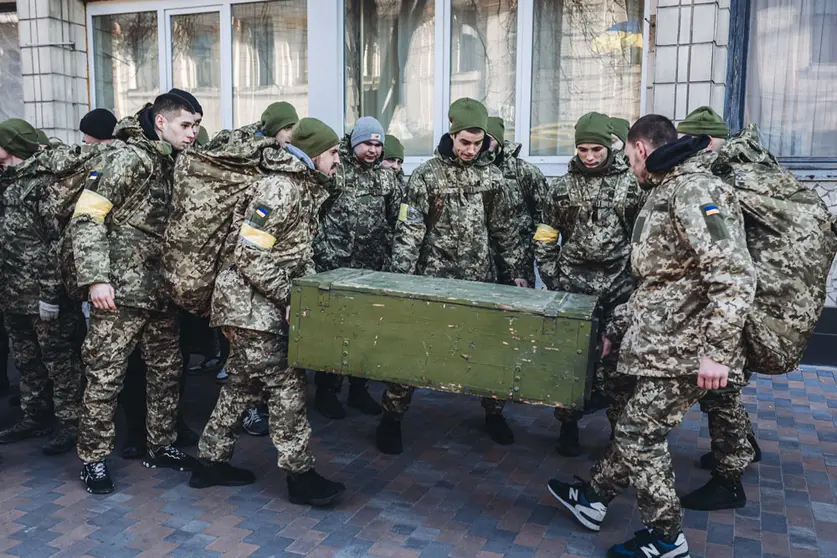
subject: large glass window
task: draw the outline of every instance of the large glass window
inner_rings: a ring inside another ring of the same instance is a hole
[[[537,156],[573,155],[574,149],[574,124],[579,117],[592,110],[633,121],[639,116],[641,93],[642,30],[644,0],[535,0],[533,50],[530,155]]]
[[[308,94],[307,9],[306,0],[282,0],[269,2],[238,4],[232,5],[233,99],[234,126],[238,127],[257,121],[266,106],[278,100],[290,102],[301,116],[308,114]]]
[[[774,155],[788,157],[837,157],[837,3],[833,0],[752,0],[744,121],[757,123],[764,141]]]
[[[21,57],[18,36],[18,20],[16,12],[12,11],[4,12],[0,6],[0,89],[3,93],[0,97],[0,120],[5,120],[9,118],[23,118],[24,114]]]
[[[141,12],[132,14],[103,15],[93,17],[93,49],[95,69],[95,97],[97,107],[110,109],[120,118],[130,115],[155,98],[159,93],[159,82],[157,16],[156,12]]]
[[[450,97],[452,101],[462,97],[469,97],[482,101],[486,106],[490,114],[500,116],[504,119],[506,127],[506,138],[514,138],[514,127],[516,88],[517,22],[517,0],[452,0],[451,51],[451,72]]]
[[[359,117],[369,115],[379,119],[387,132],[399,137],[404,145],[406,155],[431,155],[435,146],[434,129],[434,90],[435,72],[434,51],[435,47],[434,0],[346,0],[345,26],[346,30],[345,71],[346,126],[349,130]]]
[[[216,12],[204,13],[171,15],[172,79],[173,87],[189,91],[199,100],[204,112],[202,124],[211,135],[221,129],[221,82],[220,59],[221,54],[220,35],[220,14]]]

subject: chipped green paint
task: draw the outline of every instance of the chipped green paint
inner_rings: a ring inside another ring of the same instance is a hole
[[[414,385],[423,388],[556,406],[581,407],[588,394],[597,334],[596,297],[543,291],[494,284],[346,269],[339,269],[295,280],[292,292],[289,361],[293,366]]]

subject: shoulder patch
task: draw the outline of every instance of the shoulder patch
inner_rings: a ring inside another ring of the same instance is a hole
[[[258,203],[254,209],[249,219],[252,226],[259,228],[264,227],[271,212],[274,210],[265,204]]]
[[[705,223],[713,241],[722,241],[730,238],[728,230],[722,214],[719,208],[714,204],[705,204],[700,207]]]

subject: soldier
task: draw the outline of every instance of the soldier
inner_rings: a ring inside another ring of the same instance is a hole
[[[403,171],[404,153],[404,147],[398,138],[392,135],[385,135],[383,159],[380,165],[384,168],[393,170],[396,173],[399,183],[402,187],[406,185],[406,179]]]
[[[59,267],[54,264],[59,244],[48,232],[48,227],[40,217],[39,207],[52,174],[40,159],[37,131],[23,120],[11,119],[0,124],[0,163],[6,170],[3,175],[3,216],[0,226],[4,240],[0,245],[0,263],[2,267],[2,308],[6,329],[12,342],[13,354],[20,373],[21,407],[24,415],[17,423],[0,433],[0,443],[11,443],[48,433],[53,429],[49,406],[53,405],[57,423],[52,437],[42,450],[46,455],[55,455],[71,451],[77,439],[81,376],[81,364],[77,350],[78,334],[83,322],[80,305],[72,303],[64,291]],[[52,399],[50,403],[50,379],[52,384]]]
[[[99,173],[94,173],[78,201],[70,224],[79,285],[87,287],[92,307],[88,335],[82,348],[88,383],[84,395],[78,452],[83,464],[81,478],[90,492],[100,494],[112,492],[113,484],[104,459],[113,450],[114,430],[113,417],[117,395],[122,387],[130,353],[139,345],[147,368],[147,415],[148,449],[142,465],[151,468],[162,467],[190,471],[196,460],[173,446],[179,395],[178,383],[182,368],[178,315],[165,294],[160,267],[162,240],[171,201],[174,154],[184,149],[194,141],[201,118],[193,103],[178,93],[169,92],[160,96],[134,116],[119,121],[114,136],[128,144],[112,152]]]
[[[612,130],[612,148],[616,156],[621,156],[625,161],[627,163],[624,152],[627,137],[630,127],[630,122],[623,118],[611,117],[610,122]]]
[[[548,289],[598,296],[602,313],[602,331],[612,317],[614,308],[627,300],[634,287],[630,263],[631,248],[630,235],[643,200],[638,184],[623,157],[617,157],[612,147],[612,131],[609,116],[593,112],[580,117],[575,127],[576,156],[568,164],[568,173],[552,182],[541,207],[541,219],[534,238],[536,260],[542,281]],[[596,365],[592,409],[609,403],[607,413],[612,430],[632,391],[634,381],[632,377],[617,374],[618,348],[614,348],[609,356]],[[556,449],[560,455],[572,457],[580,454],[578,423],[584,413],[581,409],[555,408],[554,416],[562,423]],[[560,233],[562,240],[561,245],[556,244]]]
[[[646,527],[628,542],[612,547],[611,557],[688,556],[688,545],[682,531],[680,503],[674,488],[674,473],[665,437],[706,392],[741,380],[745,358],[743,330],[756,290],[755,270],[746,245],[742,214],[734,190],[711,173],[711,158],[703,153],[710,140],[704,136],[678,140],[673,123],[661,115],[647,115],[636,122],[629,132],[626,152],[632,169],[643,186],[651,189],[647,202],[637,217],[632,236],[631,265],[639,282],[628,303],[618,308],[606,334],[610,340],[626,329],[617,372],[637,376],[636,390],[618,420],[613,441],[604,457],[593,466],[591,482],[566,483],[549,480],[549,491],[587,528],[598,532],[610,501],[630,483],[636,489],[640,516]],[[603,355],[609,351],[605,341]]]
[[[486,108],[474,99],[462,98],[453,103],[449,109],[450,133],[443,136],[433,158],[417,168],[410,178],[396,227],[393,248],[391,272],[488,282],[493,282],[495,275],[490,244],[499,265],[499,282],[526,287],[529,283],[522,277],[525,257],[520,245],[519,226],[508,216],[513,214],[514,203],[504,186],[502,174],[492,163],[493,157],[489,150],[490,140],[486,134],[488,119]],[[402,453],[401,421],[410,403],[414,388],[390,383],[383,395],[384,415],[378,427],[376,438],[379,451],[390,454]],[[486,411],[485,429],[494,441],[501,444],[513,444],[514,436],[502,414],[505,401],[493,398],[482,398],[482,405]]]
[[[80,121],[79,128],[83,135],[83,144],[108,143],[113,142],[113,132],[117,124],[117,120],[113,113],[103,108],[97,108],[87,113]]]
[[[287,147],[295,125],[299,122],[299,118],[296,109],[289,103],[282,101],[270,104],[263,112],[259,121],[244,127],[241,129],[254,135],[274,137],[278,139],[281,147]]]
[[[350,134],[346,135],[340,144],[341,164],[329,186],[329,197],[323,206],[318,232],[314,240],[314,259],[317,273],[343,267],[380,271],[387,266],[392,247],[392,236],[399,210],[401,193],[394,171],[382,168],[384,130],[376,119],[367,116],[359,119]],[[315,376],[316,390],[315,404],[318,411],[329,419],[343,419],[346,413],[336,395],[342,386],[344,376],[317,371]],[[368,394],[366,378],[349,377],[348,405],[370,415],[379,415],[382,411],[381,406]]]
[[[743,507],[746,503],[746,495],[740,479],[749,463],[760,461],[761,452],[755,437],[751,420],[741,401],[741,389],[749,383],[752,372],[745,369],[742,383],[730,382],[726,388],[709,391],[700,401],[701,410],[707,414],[711,441],[711,451],[700,458],[701,467],[712,471],[712,478],[706,485],[680,499],[686,509],[713,510]],[[721,159],[727,159],[727,140],[729,136],[729,127],[712,108],[704,106],[697,109],[688,115],[686,119],[677,126],[677,132],[683,136],[709,135],[711,140],[708,150],[719,154]],[[742,171],[732,162],[732,174],[717,175],[734,188],[735,175],[740,175]],[[718,164],[712,167],[717,173]],[[770,176],[758,178],[770,180]]]
[[[204,146],[210,142],[210,138],[208,133],[206,129],[200,125],[198,133],[195,140],[195,144],[198,146]]]
[[[246,210],[236,213],[238,234],[232,258],[217,278],[212,303],[212,326],[221,326],[230,343],[229,379],[223,388],[199,444],[200,465],[190,478],[190,487],[201,488],[217,485],[234,486],[250,484],[256,479],[253,473],[230,465],[239,417],[251,400],[252,386],[256,382],[269,394],[270,426],[272,439],[279,455],[278,464],[286,472],[290,502],[297,504],[325,505],[334,501],[345,489],[344,485],[324,479],[314,470],[314,459],[309,448],[311,429],[306,416],[306,376],[303,370],[288,367],[287,356],[291,282],[295,278],[314,273],[312,240],[316,232],[318,211],[327,194],[324,186],[339,164],[338,137],[333,130],[317,119],[307,118],[299,121],[277,171],[255,182]]]

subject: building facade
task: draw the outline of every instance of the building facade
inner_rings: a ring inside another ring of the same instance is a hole
[[[205,109],[204,123],[210,133],[256,121],[265,105],[278,99],[293,103],[301,115],[317,116],[339,130],[346,130],[361,115],[374,115],[405,144],[408,172],[432,154],[436,141],[447,129],[446,110],[451,100],[467,95],[484,101],[491,113],[505,118],[507,138],[522,144],[522,155],[542,168],[548,176],[562,175],[573,152],[573,122],[591,109],[632,120],[651,111],[679,120],[697,106],[709,105],[722,114],[735,131],[751,121],[759,125],[764,143],[837,212],[837,5],[834,0],[87,0],[21,0],[0,5],[0,117],[21,116],[63,141],[78,141],[77,122],[90,107],[105,107],[124,117],[172,86],[194,92]],[[808,355],[813,362],[837,362],[837,351],[828,350],[837,333],[837,295],[830,280],[827,311]]]

